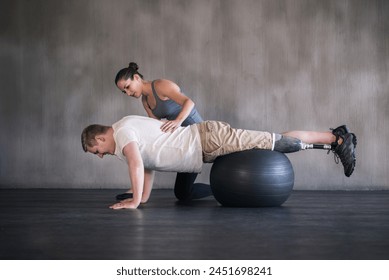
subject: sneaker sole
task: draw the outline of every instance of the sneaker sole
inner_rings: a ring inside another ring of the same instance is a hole
[[[345,175],[348,177],[350,177],[354,171],[356,163],[355,150],[355,148],[357,144],[357,139],[354,133],[351,133],[352,137],[353,137],[352,142],[354,146],[354,150],[352,154],[353,154],[354,158],[353,161],[353,165],[351,166],[351,170],[348,170],[348,172],[345,172]]]

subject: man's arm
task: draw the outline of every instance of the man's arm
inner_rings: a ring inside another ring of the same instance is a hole
[[[137,208],[141,202],[144,189],[145,176],[145,172],[142,158],[139,149],[137,142],[131,142],[125,146],[122,153],[126,156],[128,164],[128,170],[131,182],[132,189],[133,193],[133,199],[114,204],[110,208],[114,209],[131,208]],[[150,195],[151,187],[150,190],[147,190]],[[146,176],[149,177],[149,175]]]
[[[144,172],[144,184],[142,198],[141,203],[146,203],[148,200],[150,196],[152,189],[153,185],[154,177],[155,172],[153,170],[145,169]]]

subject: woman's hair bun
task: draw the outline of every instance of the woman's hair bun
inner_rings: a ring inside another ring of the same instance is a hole
[[[134,62],[130,62],[129,64],[129,68],[131,68],[135,70],[136,72],[139,68],[138,65]]]

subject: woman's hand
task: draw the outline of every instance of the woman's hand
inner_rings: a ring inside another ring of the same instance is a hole
[[[182,122],[178,120],[169,120],[165,122],[164,123],[161,127],[160,127],[163,132],[172,132],[177,128],[181,126]]]

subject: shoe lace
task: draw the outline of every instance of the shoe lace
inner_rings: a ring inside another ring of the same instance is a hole
[[[329,149],[327,153],[328,155],[331,151],[332,152],[334,156],[334,160],[336,164],[339,164],[340,160],[340,158],[338,154],[332,149],[330,151]]]
[[[335,149],[338,144],[338,141],[341,136],[336,134],[334,134],[336,138],[336,140],[332,143],[331,144],[331,150],[328,150],[327,154],[329,154],[331,151],[334,155],[334,160],[336,164],[339,164],[340,160],[341,160],[339,156],[336,152]],[[335,129],[331,128],[329,129],[332,131]]]

